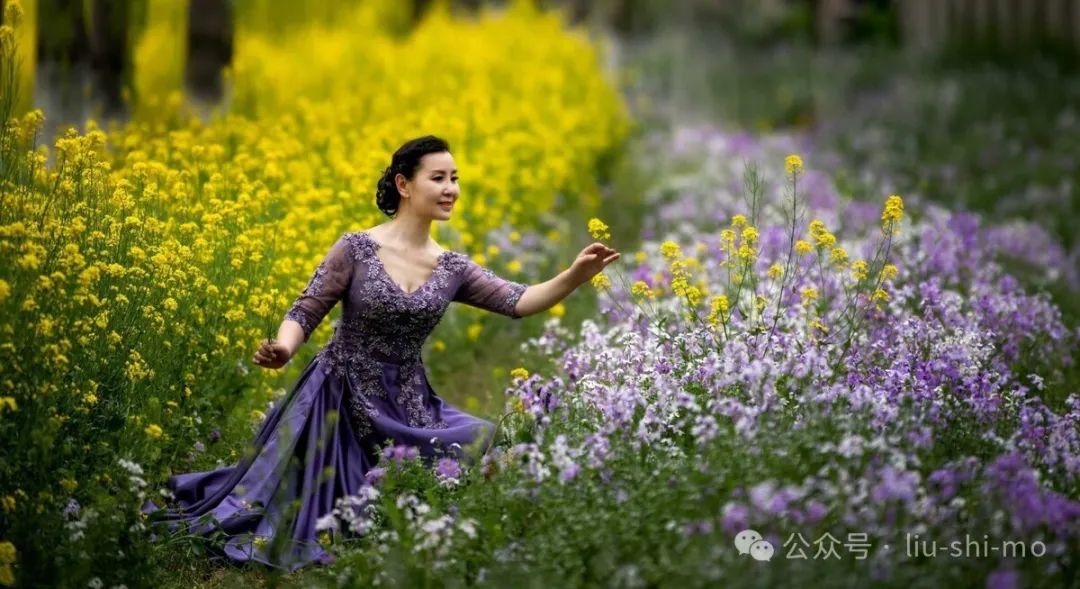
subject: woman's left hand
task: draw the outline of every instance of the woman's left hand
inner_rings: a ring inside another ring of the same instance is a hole
[[[583,283],[591,280],[593,276],[599,273],[608,265],[620,257],[621,253],[601,243],[597,242],[584,248],[574,261],[569,271],[576,281]]]

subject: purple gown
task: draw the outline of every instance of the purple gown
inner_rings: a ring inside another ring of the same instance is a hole
[[[176,503],[162,510],[151,503],[146,508],[154,520],[175,529],[190,523],[189,533],[225,532],[224,555],[238,561],[254,561],[291,570],[329,557],[317,540],[316,520],[332,510],[337,498],[356,493],[364,483],[366,473],[379,461],[379,447],[387,441],[418,447],[425,460],[448,454],[468,461],[476,456],[462,450],[471,443],[486,449],[495,433],[494,423],[462,412],[438,396],[428,382],[420,349],[453,300],[518,319],[515,306],[527,285],[502,279],[460,252],[443,251],[430,278],[413,293],[407,293],[391,279],[375,253],[380,246],[367,232],[347,232],[333,245],[285,316],[303,326],[304,342],[339,299],[343,301],[342,317],[329,342],[304,369],[291,391],[267,416],[247,454],[235,465],[210,471],[176,475],[167,481]]]

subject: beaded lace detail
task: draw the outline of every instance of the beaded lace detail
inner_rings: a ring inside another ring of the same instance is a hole
[[[360,298],[369,302],[362,308],[346,310],[330,341],[322,352],[327,370],[347,378],[354,393],[350,399],[357,436],[364,437],[371,432],[371,418],[377,416],[377,411],[368,399],[372,394],[386,398],[387,393],[382,381],[384,373],[383,361],[397,365],[400,382],[400,392],[395,402],[404,409],[410,426],[437,429],[447,428],[447,424],[441,420],[436,421],[426,407],[424,396],[424,372],[421,357],[422,344],[441,319],[451,300],[439,295],[455,271],[460,271],[460,260],[450,251],[441,253],[430,278],[415,291],[407,293],[391,280],[376,253],[380,245],[364,231],[347,235],[361,280],[354,280]]]
[[[406,292],[391,279],[376,252],[382,246],[365,231],[345,233],[326,259],[318,265],[309,283],[285,317],[298,322],[304,328],[305,340],[339,297],[343,304],[342,318],[329,342],[318,354],[327,373],[346,378],[350,389],[350,421],[360,439],[372,433],[372,420],[379,413],[370,399],[376,396],[390,401],[383,378],[396,370],[401,391],[394,402],[401,407],[410,427],[445,429],[447,424],[433,415],[426,398],[427,386],[421,355],[423,343],[441,319],[450,303],[456,300],[516,318],[515,307],[527,285],[506,281],[472,261],[464,254],[447,250],[441,253],[428,280],[413,292]],[[457,277],[463,278],[457,289],[449,288]]]

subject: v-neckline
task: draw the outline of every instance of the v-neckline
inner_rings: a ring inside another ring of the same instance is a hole
[[[373,245],[373,249],[372,254],[382,274],[386,279],[390,283],[401,293],[407,297],[411,297],[426,287],[434,279],[440,268],[444,258],[450,254],[452,250],[445,250],[438,255],[435,266],[425,281],[413,291],[407,292],[391,277],[384,264],[376,252],[383,247],[368,231],[361,231]]]

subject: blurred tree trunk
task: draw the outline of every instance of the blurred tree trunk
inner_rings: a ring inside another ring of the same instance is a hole
[[[143,14],[143,6],[141,2],[98,0],[89,0],[88,30],[89,60],[97,79],[97,86],[103,95],[105,115],[110,116],[120,115],[124,110],[124,89],[130,85],[130,52],[133,24],[138,22],[137,16]]]
[[[232,3],[226,0],[191,0],[187,45],[189,49],[187,59],[185,75],[186,86],[195,98],[209,102],[217,102],[222,98],[223,92],[222,70],[232,61],[233,49],[234,13],[232,7]]]

